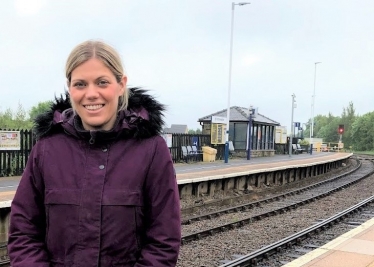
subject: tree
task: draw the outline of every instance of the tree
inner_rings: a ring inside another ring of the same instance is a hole
[[[323,126],[327,124],[327,117],[323,115],[318,115],[314,117],[314,118],[313,137],[318,138],[323,138],[319,132]],[[304,138],[309,138],[311,130],[311,123],[312,125],[311,119],[309,119],[307,125],[306,123],[306,128],[303,134]]]
[[[357,151],[366,151],[373,150],[374,148],[374,136],[373,132],[374,128],[374,112],[371,112],[357,118],[352,125],[351,133],[353,149]]]
[[[202,134],[202,133],[201,129],[197,128],[196,130],[192,130],[192,129],[188,131],[188,134]]]
[[[10,130],[11,129],[31,129],[32,127],[32,123],[27,119],[27,115],[26,112],[21,104],[19,102],[16,112],[14,112],[9,108],[4,112],[0,112],[0,128],[2,129],[6,129]]]
[[[14,120],[16,125],[20,125],[24,124],[27,120],[26,115],[27,115],[25,110],[22,105],[22,104],[19,103],[16,111],[14,115]]]
[[[300,140],[299,143],[301,145],[309,145],[309,142],[307,140],[303,139],[304,140]]]
[[[344,133],[342,136],[342,143],[343,141],[345,147],[347,147],[351,146],[353,142],[352,135],[352,126],[355,121],[357,117],[353,103],[354,102],[349,102],[349,106],[345,108],[343,108],[343,110],[340,123],[338,124],[343,124],[344,126]]]
[[[12,111],[10,108],[7,108],[5,112],[0,112],[0,129],[11,129],[12,127],[13,112]]]
[[[320,114],[316,116],[314,120],[315,125],[314,126],[313,133],[314,137],[319,138],[323,138],[323,137],[320,132],[323,127],[328,124],[328,117],[325,115],[320,115]]]
[[[190,129],[189,131],[188,129],[188,134],[195,134],[195,130]]]
[[[340,119],[341,118],[333,116],[330,112],[329,114],[326,118],[326,115],[324,119],[324,123],[321,127],[318,132],[318,137],[323,139],[324,142],[337,142],[339,141],[339,137],[337,132],[337,128],[339,124]]]
[[[53,102],[51,101],[43,101],[45,102],[40,102],[35,106],[32,107],[29,113],[30,120],[33,121],[34,121],[36,117],[40,114],[47,112],[50,109]]]

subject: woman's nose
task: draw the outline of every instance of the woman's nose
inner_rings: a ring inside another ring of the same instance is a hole
[[[97,98],[99,94],[98,95],[98,90],[94,84],[90,84],[87,86],[86,97],[90,99],[93,98]]]

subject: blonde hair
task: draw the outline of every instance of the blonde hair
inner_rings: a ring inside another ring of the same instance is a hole
[[[65,70],[68,83],[70,86],[72,71],[80,65],[93,58],[96,58],[103,62],[104,65],[109,68],[115,77],[117,82],[120,83],[122,80],[123,76],[125,76],[124,71],[120,57],[117,51],[111,46],[101,41],[88,40],[84,42],[77,45],[71,52],[67,60]],[[129,93],[126,87],[123,94],[119,99],[119,104],[118,110],[122,110],[127,109],[128,103]]]

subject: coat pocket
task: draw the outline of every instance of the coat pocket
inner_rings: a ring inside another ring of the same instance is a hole
[[[143,226],[144,222],[143,207],[144,203],[141,191],[111,190],[105,190],[103,195],[102,204],[102,221],[103,225],[102,230],[102,245],[106,255],[110,256],[114,261],[118,259],[126,259],[130,262],[135,262],[140,250],[142,237],[144,233]]]
[[[81,190],[62,190],[50,189],[45,192],[45,202],[47,217],[46,242],[47,248],[51,256],[51,259],[57,263],[62,262],[72,261],[74,256],[75,247],[77,243],[79,220],[79,207],[81,194]]]
[[[80,203],[81,194],[81,190],[77,190],[51,189],[47,189],[45,193],[45,204],[50,204],[50,205],[54,204],[61,205],[79,205]]]
[[[103,195],[102,204],[104,206],[143,206],[143,198],[141,192],[142,191],[129,191],[109,190],[105,190]]]

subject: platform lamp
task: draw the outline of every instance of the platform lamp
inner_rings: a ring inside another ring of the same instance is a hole
[[[231,81],[232,61],[233,39],[234,14],[235,6],[236,5],[241,6],[249,4],[251,4],[247,2],[243,2],[237,3],[232,2],[232,6],[231,27],[230,47],[229,64],[229,79],[228,92],[227,113],[227,119],[226,136],[225,149],[225,153],[224,158],[225,158],[224,162],[228,164],[229,152],[229,133],[230,113],[230,103],[231,85]]]
[[[294,94],[292,94],[292,105],[291,122],[291,131],[289,145],[289,157],[293,156],[292,155],[292,144],[293,138],[294,126],[295,128],[293,119],[294,115],[294,107],[295,109],[297,105],[296,104],[296,99],[295,101],[296,95]]]
[[[321,62],[315,62],[315,66],[314,81],[314,87],[312,99],[311,112],[311,119],[310,136],[310,154],[312,154],[313,150],[313,138],[314,132],[313,134],[314,126],[314,114],[315,96],[316,78],[316,70],[317,64],[323,63]]]

